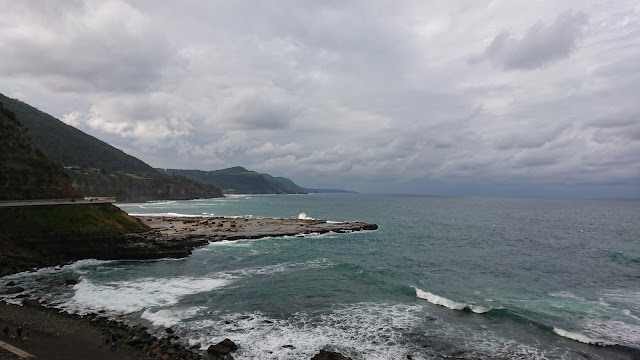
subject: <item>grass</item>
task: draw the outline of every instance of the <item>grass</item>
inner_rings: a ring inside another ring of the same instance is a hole
[[[11,238],[18,238],[26,236],[58,236],[75,237],[112,236],[135,232],[147,231],[149,228],[113,205],[103,204],[66,205],[44,206],[35,206],[15,208],[6,208],[0,209],[0,217],[2,221],[0,225],[0,231]]]

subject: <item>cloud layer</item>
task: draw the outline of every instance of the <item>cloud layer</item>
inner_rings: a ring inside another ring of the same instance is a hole
[[[290,178],[307,187],[342,187],[359,191],[488,194],[528,195],[640,196],[640,104],[637,100],[640,82],[640,7],[634,1],[603,2],[438,2],[406,1],[294,2],[196,1],[185,4],[159,4],[153,1],[96,1],[50,2],[0,0],[0,28],[0,92],[27,102],[158,167],[196,168],[207,170],[237,165]]]

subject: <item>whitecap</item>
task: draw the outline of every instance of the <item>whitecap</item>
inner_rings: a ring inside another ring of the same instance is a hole
[[[568,291],[557,291],[559,292],[550,293],[547,295],[554,297],[566,298],[570,299],[581,300],[585,300],[584,298],[577,296],[572,293]]]
[[[463,310],[467,309],[475,313],[486,313],[492,309],[472,304],[465,303],[456,301],[424,291],[416,287],[414,287],[417,297],[426,300],[431,303],[437,305],[443,306],[450,309],[455,310]]]
[[[597,340],[581,334],[571,332],[558,328],[554,328],[553,331],[557,334],[561,336],[569,339],[587,344],[603,346],[612,345],[603,341]]]

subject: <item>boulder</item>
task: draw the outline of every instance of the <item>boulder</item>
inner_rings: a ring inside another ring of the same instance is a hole
[[[321,351],[313,357],[312,360],[353,360],[349,357],[347,357],[339,353],[330,351],[323,350],[319,350]]]
[[[23,306],[32,307],[42,307],[41,303],[36,299],[28,298],[24,298],[22,302]]]
[[[126,341],[125,343],[128,345],[133,346],[137,346],[135,345],[141,344],[146,340],[144,339],[139,337],[135,337],[131,339]]]
[[[225,339],[217,344],[209,346],[207,350],[208,354],[212,355],[217,359],[233,359],[230,353],[238,349],[237,345],[229,339]]]
[[[7,294],[15,294],[20,293],[25,291],[25,289],[20,286],[11,286],[13,287],[9,287],[5,292]]]
[[[227,338],[222,341],[223,342],[217,343],[224,346],[228,348],[232,351],[236,351],[238,348],[238,347],[234,342]]]
[[[17,284],[13,281],[11,281],[7,283],[6,286],[9,287],[14,286]]]
[[[78,283],[76,279],[71,278],[67,278],[64,280],[66,285],[76,285]]]

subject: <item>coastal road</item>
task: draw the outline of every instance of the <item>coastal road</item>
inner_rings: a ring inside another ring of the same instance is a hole
[[[0,201],[0,207],[18,207],[33,206],[56,205],[69,205],[88,204],[111,203],[116,201],[112,198],[99,198],[97,199],[56,199],[34,200],[10,201]]]

